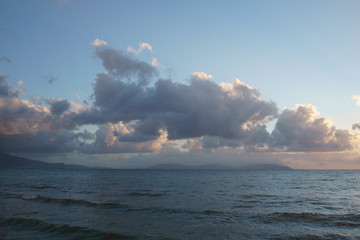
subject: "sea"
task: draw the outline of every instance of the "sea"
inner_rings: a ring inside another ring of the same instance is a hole
[[[360,239],[360,171],[278,170],[122,170],[100,169],[0,169],[0,240],[36,239],[87,240],[143,239],[176,240],[243,239],[247,240],[256,239]]]

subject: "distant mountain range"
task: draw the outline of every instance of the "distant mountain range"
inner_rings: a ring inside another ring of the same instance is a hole
[[[20,168],[33,169],[37,168],[44,169],[84,169],[91,168],[85,166],[68,164],[60,163],[47,163],[42,161],[34,160],[22,157],[15,156],[0,152],[0,168]],[[261,163],[263,164],[253,164],[245,165],[239,168],[233,168],[228,166],[216,164],[208,164],[192,166],[188,165],[178,164],[159,164],[146,168],[149,169],[195,169],[229,169],[252,170],[290,170],[291,168],[285,165],[271,164]]]
[[[146,168],[149,169],[175,169],[220,169],[229,169],[250,170],[289,170],[293,169],[289,167],[284,165],[274,164],[260,163],[262,164],[249,164],[238,168],[234,168],[227,166],[215,164],[198,165],[194,166],[178,164],[159,164]]]
[[[230,167],[222,165],[214,164],[209,164],[192,166],[188,165],[178,164],[159,164],[146,168],[149,169],[231,169]]]
[[[83,169],[88,167],[78,165],[74,165],[61,163],[48,163],[36,160],[34,160],[22,157],[15,156],[3,153],[0,153],[0,168],[25,168],[32,169],[36,168],[45,169]]]

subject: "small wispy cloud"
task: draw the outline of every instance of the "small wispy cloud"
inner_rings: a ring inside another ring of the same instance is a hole
[[[144,42],[137,45],[139,46],[138,49],[136,49],[131,46],[130,45],[127,49],[127,51],[136,55],[138,55],[144,51],[145,50],[149,50],[147,51],[152,52],[152,46],[148,43]]]
[[[109,44],[105,41],[100,39],[95,39],[95,40],[91,42],[91,46],[92,45],[96,47],[98,47],[107,45]]]
[[[1,56],[0,58],[0,62],[11,62],[11,61],[8,57],[4,56]]]
[[[195,72],[193,73],[192,73],[191,77],[194,78],[200,79],[203,80],[208,80],[213,78],[213,76],[209,74],[202,72]]]
[[[48,82],[48,84],[52,84],[58,79],[56,77],[49,75],[50,76],[45,76],[42,78]]]
[[[153,67],[157,67],[161,65],[160,64],[157,58],[152,58],[151,64]]]
[[[24,82],[23,80],[19,80],[16,84],[19,86],[21,86],[25,83]]]
[[[356,105],[360,106],[360,95],[354,95],[353,94],[352,99],[356,101]]]

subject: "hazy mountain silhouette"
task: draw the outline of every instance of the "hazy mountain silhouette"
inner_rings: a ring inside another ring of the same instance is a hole
[[[151,166],[146,169],[231,169],[230,167],[222,165],[214,164],[208,164],[192,166],[188,165],[178,164],[156,164],[158,165]]]
[[[34,160],[22,157],[15,156],[4,153],[0,153],[0,168],[43,168],[47,169],[51,168],[66,169],[79,169],[86,168],[88,167],[78,165],[74,165],[61,163],[48,163],[36,160]]]
[[[22,168],[33,169],[37,168],[44,169],[49,169],[53,168],[60,169],[79,169],[90,168],[85,166],[68,164],[60,163],[49,163],[41,161],[15,156],[0,152],[0,168]],[[290,170],[291,168],[285,165],[273,164],[262,163],[260,164],[251,164],[243,166],[239,168],[233,168],[228,166],[217,164],[209,164],[190,166],[192,165],[174,164],[159,164],[146,168],[149,169],[210,169],[229,169],[252,170]]]
[[[250,164],[242,166],[240,169],[247,170],[290,170],[293,169],[285,165],[273,164],[263,163],[259,163],[261,164]]]
[[[215,164],[209,164],[192,166],[188,165],[178,164],[159,164],[152,166],[151,166],[146,169],[199,169],[230,169],[251,170],[288,170],[293,169],[289,167],[284,165],[274,164],[260,163],[262,164],[251,164],[243,166],[239,168],[233,168],[228,166]]]

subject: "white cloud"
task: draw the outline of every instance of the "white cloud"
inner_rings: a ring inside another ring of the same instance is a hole
[[[352,99],[356,101],[356,105],[360,106],[360,95],[354,95],[353,94]]]
[[[22,86],[24,83],[24,81],[23,80],[19,80],[17,83],[18,86]]]
[[[153,67],[157,67],[161,65],[160,64],[157,58],[152,58],[151,64]]]
[[[108,45],[108,43],[106,41],[98,39],[94,40],[92,43],[91,41],[91,45],[96,46],[94,47],[98,47]]]
[[[194,78],[200,79],[203,80],[208,80],[213,78],[213,76],[209,74],[202,72],[195,72],[193,73],[192,73],[191,77]]]
[[[152,52],[152,46],[148,43],[142,42],[144,43],[140,43],[138,49],[135,49],[131,46],[130,45],[127,49],[127,51],[136,55],[138,55],[144,51],[145,50],[149,50],[147,51]]]

